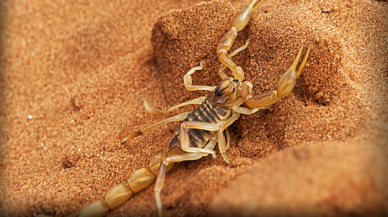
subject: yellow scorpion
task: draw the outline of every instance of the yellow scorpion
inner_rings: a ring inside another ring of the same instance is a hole
[[[244,72],[231,58],[249,45],[249,39],[245,45],[228,54],[239,31],[243,29],[250,20],[254,11],[260,3],[255,0],[239,14],[226,34],[222,38],[217,47],[217,56],[222,63],[218,73],[222,80],[220,86],[203,86],[193,85],[191,76],[195,71],[203,69],[202,64],[189,70],[184,76],[184,86],[189,91],[203,90],[212,92],[207,97],[203,96],[172,107],[165,111],[152,106],[144,100],[143,105],[148,112],[158,115],[167,114],[182,106],[193,104],[200,105],[191,112],[186,112],[172,117],[141,130],[135,132],[122,140],[123,143],[142,134],[160,124],[179,121],[181,122],[168,141],[167,150],[163,153],[159,153],[150,160],[148,167],[140,169],[130,174],[126,183],[117,185],[111,188],[102,199],[89,204],[82,209],[79,216],[103,216],[129,199],[133,194],[137,193],[153,183],[156,178],[155,191],[156,204],[159,216],[162,216],[162,202],[160,196],[166,174],[173,166],[175,162],[197,160],[210,154],[216,157],[214,149],[217,143],[220,152],[226,163],[231,163],[226,153],[230,143],[230,136],[227,128],[239,118],[240,114],[250,115],[275,103],[286,96],[292,91],[309,55],[310,46],[298,70],[296,70],[303,48],[303,44],[296,58],[292,65],[280,79],[276,90],[266,92],[256,95],[252,93],[252,82],[244,81]],[[232,72],[233,77],[229,77],[223,72],[227,66]],[[251,109],[239,107],[244,103]]]

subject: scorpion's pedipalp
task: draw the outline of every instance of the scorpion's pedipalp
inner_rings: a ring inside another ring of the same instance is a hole
[[[185,112],[183,113],[182,113],[164,120],[147,127],[141,130],[136,131],[123,139],[121,142],[122,144],[129,140],[139,136],[150,130],[155,127],[161,124],[167,123],[174,122],[182,121],[187,118],[188,114],[190,114],[190,112]]]
[[[233,104],[231,108],[234,112],[236,112],[240,114],[250,115],[255,113],[261,109],[262,108],[254,108],[250,110],[250,109],[242,107],[238,107],[244,103],[244,100],[242,98],[238,98]],[[250,87],[252,86],[250,82],[244,82],[244,84],[248,84]],[[249,92],[249,90],[245,90],[244,92]]]
[[[237,28],[237,31],[240,31],[245,28],[245,27],[250,20],[254,11],[262,1],[263,0],[259,0],[261,1],[257,3],[258,0],[254,0],[249,6],[240,13],[234,21],[232,25],[232,26]]]
[[[305,63],[306,63],[309,53],[310,49],[310,46],[309,48],[300,67],[299,68],[297,73],[296,69],[297,63],[298,63],[303,49],[303,45],[302,45],[296,58],[293,64],[292,65],[286,72],[279,81],[277,89],[279,99],[280,98],[282,98],[288,95],[293,89],[296,83],[296,79],[298,78],[300,73],[303,68]]]
[[[304,58],[297,71],[297,79],[300,75],[300,74],[304,67],[306,63],[310,52],[310,46],[311,48],[310,44],[307,52],[308,53],[306,53]]]
[[[222,65],[221,63],[220,68],[218,72],[219,77],[223,80],[223,79],[227,77],[227,76],[224,72],[224,71],[226,68],[226,67],[223,63]]]
[[[249,43],[249,38],[244,45],[239,48],[235,50],[227,56],[231,57],[235,56],[235,55],[248,47]],[[218,72],[218,73],[222,80],[223,79],[228,76],[223,72],[226,68],[226,65],[222,63]],[[236,76],[243,80],[244,76],[243,74],[239,76],[237,74]]]
[[[242,107],[238,107],[234,105],[232,106],[232,110],[238,113],[246,115],[250,115],[253,114],[262,109],[267,109],[271,108],[269,106],[257,108],[250,109]]]
[[[240,13],[234,21],[231,28],[229,30],[223,37],[220,41],[217,47],[217,53],[219,60],[231,70],[234,77],[242,82],[244,79],[244,72],[241,67],[237,66],[237,65],[231,58],[232,56],[227,54],[227,53],[233,45],[234,40],[237,36],[238,32],[245,28],[245,27],[250,20],[254,11],[258,6],[261,2],[257,3],[258,0],[254,0],[251,4]]]
[[[195,67],[189,70],[184,76],[184,84],[185,88],[189,91],[194,91],[201,90],[212,91],[217,87],[213,86],[206,86],[192,85],[192,79],[191,75],[196,71],[198,70],[202,70],[203,68],[202,63],[200,63],[200,66]]]
[[[246,105],[251,108],[263,108],[273,104],[280,100],[282,98],[278,98],[277,93],[277,91],[273,90],[275,91],[270,91],[266,92],[256,95],[249,95],[245,97],[243,96],[245,100],[244,100]],[[248,87],[246,86],[245,86],[246,88]]]
[[[301,55],[303,49],[303,45],[302,45],[295,60],[291,66],[284,74],[281,78],[278,83],[277,90],[270,91],[266,92],[256,95],[252,95],[252,86],[250,83],[246,82],[243,83],[242,97],[246,105],[251,108],[263,108],[270,105],[275,103],[281,99],[287,96],[293,89],[296,83],[296,80],[299,76],[307,60],[310,50],[310,46],[298,70],[296,72],[296,67]]]
[[[261,109],[259,108],[254,108],[250,110],[247,108],[242,107],[232,106],[233,111],[237,112],[241,114],[250,115],[255,113]]]
[[[256,2],[258,1],[255,0],[254,3],[253,1],[251,5],[255,5],[253,7],[253,11],[256,10],[256,9],[262,1],[263,0],[260,0],[257,4]]]
[[[232,57],[234,56],[240,52],[248,47],[250,40],[248,39],[244,45],[235,50],[227,56]]]
[[[226,37],[231,37],[226,39],[222,39],[217,49],[217,54],[221,63],[228,67],[232,72],[233,76],[239,80],[242,81],[244,80],[244,72],[241,67],[237,66],[237,65],[231,58],[228,54],[227,51],[232,47],[233,43],[234,40],[237,35],[237,31],[235,27],[230,30],[233,34],[223,36]]]

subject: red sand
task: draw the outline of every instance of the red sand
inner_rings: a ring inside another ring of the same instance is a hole
[[[119,141],[131,132],[166,118],[147,114],[138,102],[142,96],[154,105],[165,108],[207,93],[185,91],[182,77],[191,68],[204,62],[204,70],[194,73],[194,84],[217,85],[220,80],[216,73],[220,64],[216,56],[216,45],[240,9],[248,5],[251,1],[211,2],[192,6],[198,1],[133,1],[128,2],[71,2],[67,1],[11,2],[1,5],[3,13],[1,52],[1,156],[0,212],[6,215],[27,216],[40,213],[59,216],[76,215],[83,206],[104,196],[107,190],[127,178],[130,173],[147,165],[149,158],[163,150],[165,143],[176,124],[167,124],[123,145]],[[168,173],[162,195],[165,216],[237,214],[243,215],[329,215],[388,215],[388,159],[387,116],[388,34],[387,3],[382,1],[337,1],[327,3],[315,1],[266,1],[256,11],[250,24],[240,33],[232,50],[242,45],[249,37],[250,47],[233,58],[246,71],[246,80],[253,82],[256,93],[276,88],[277,81],[293,61],[300,45],[313,45],[308,62],[294,90],[290,95],[267,110],[248,116],[242,116],[231,128],[232,143],[228,153],[232,162],[228,167],[220,157],[178,164]],[[108,215],[157,215],[152,185]],[[189,106],[176,112],[188,111],[194,107]]]

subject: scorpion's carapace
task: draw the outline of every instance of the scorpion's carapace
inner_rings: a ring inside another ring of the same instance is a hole
[[[222,80],[220,86],[203,86],[193,85],[191,76],[195,71],[203,69],[202,64],[189,70],[184,77],[184,86],[189,91],[204,90],[212,92],[206,97],[200,97],[180,104],[165,110],[154,107],[144,100],[141,101],[146,110],[152,114],[161,115],[167,114],[180,107],[191,104],[200,105],[191,112],[186,112],[172,117],[131,134],[122,140],[123,143],[142,134],[160,124],[171,122],[181,122],[168,141],[167,148],[164,153],[159,153],[151,159],[148,166],[132,173],[125,184],[120,184],[111,188],[101,200],[90,203],[81,210],[79,216],[103,216],[113,209],[121,204],[134,194],[144,189],[156,180],[155,189],[156,206],[160,217],[162,214],[162,204],[160,195],[164,182],[166,173],[172,168],[175,162],[196,160],[209,155],[216,156],[214,149],[217,143],[221,155],[228,165],[230,160],[226,153],[229,147],[230,139],[228,127],[239,118],[240,114],[252,114],[273,104],[285,97],[292,91],[299,76],[307,60],[310,50],[309,48],[298,70],[296,70],[303,49],[302,45],[293,64],[280,79],[276,90],[254,95],[252,91],[252,82],[244,81],[244,73],[240,67],[236,65],[231,58],[248,46],[249,41],[243,46],[229,54],[227,52],[232,46],[238,32],[244,28],[251,18],[253,12],[258,6],[261,1],[255,0],[237,16],[229,31],[223,37],[217,47],[217,54],[222,64],[218,73]],[[223,72],[227,68],[231,69],[233,77],[229,77]],[[251,109],[240,107],[244,103]]]

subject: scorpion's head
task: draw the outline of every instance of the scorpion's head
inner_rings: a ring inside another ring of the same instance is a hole
[[[237,99],[240,94],[241,96],[241,82],[237,79],[236,79],[229,77],[225,77],[222,81],[220,85],[211,93],[209,97],[211,102],[213,102],[213,107],[218,107],[229,110],[229,109],[233,102]]]

